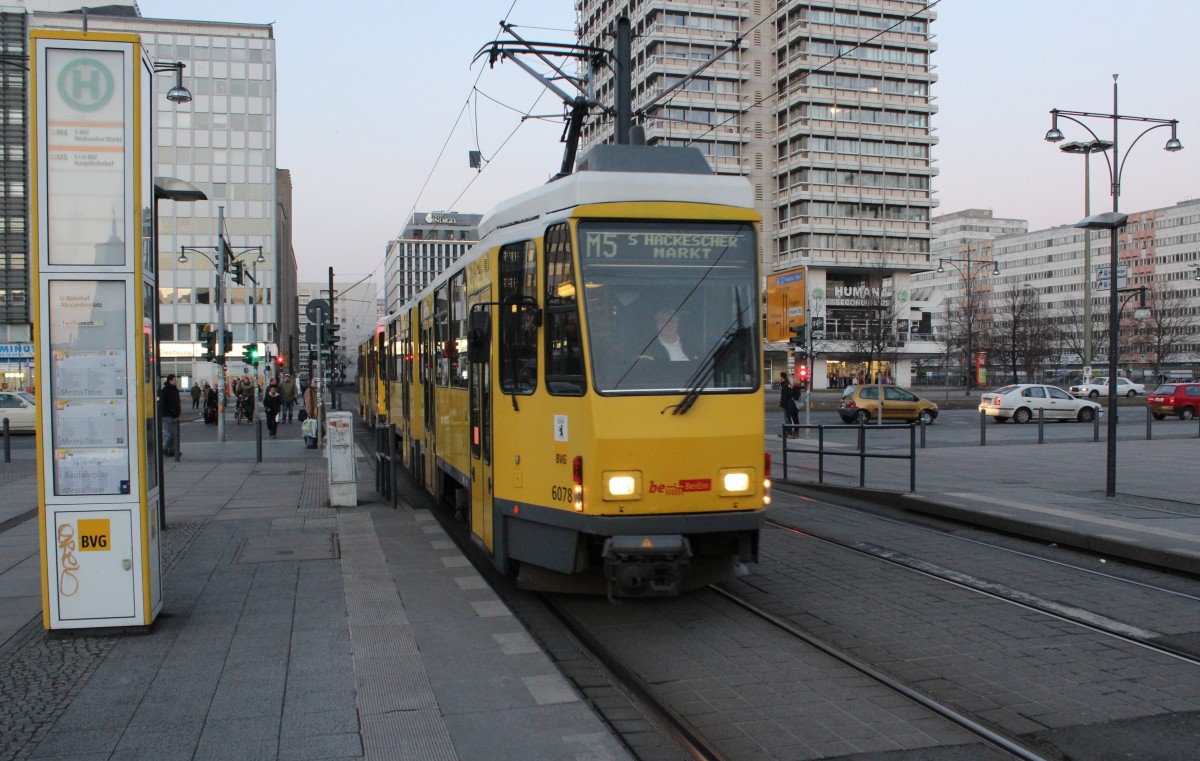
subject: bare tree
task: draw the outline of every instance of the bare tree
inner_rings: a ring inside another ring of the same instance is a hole
[[[960,273],[963,285],[960,291],[963,295],[947,302],[946,315],[946,340],[947,352],[961,356],[964,382],[974,370],[973,354],[987,351],[990,363],[993,342],[991,294],[980,289],[978,277],[973,284],[965,273]]]
[[[1146,301],[1151,316],[1137,324],[1132,344],[1149,356],[1156,376],[1162,373],[1163,366],[1183,351],[1184,340],[1197,333],[1198,323],[1188,298],[1184,296],[1182,291],[1163,288],[1156,290],[1148,289]]]
[[[1032,286],[1027,285],[1019,287],[1013,287],[999,296],[996,310],[993,316],[995,325],[992,335],[992,350],[996,363],[1009,368],[1012,383],[1019,382],[1019,370],[1023,370],[1029,383],[1035,381],[1046,358],[1053,355],[1056,341],[1056,332],[1048,318],[1043,316],[1038,289]]]

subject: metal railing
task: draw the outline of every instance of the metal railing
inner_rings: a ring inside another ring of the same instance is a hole
[[[916,492],[916,454],[918,447],[918,427],[920,431],[920,448],[925,446],[925,434],[924,425],[920,423],[891,423],[887,424],[859,424],[855,426],[839,425],[811,425],[783,424],[781,433],[782,441],[782,477],[787,480],[789,467],[789,454],[815,455],[817,459],[818,484],[825,484],[825,457],[855,457],[859,462],[858,488],[866,488],[866,462],[870,459],[897,460],[909,460],[909,492]],[[904,429],[909,432],[907,453],[897,453],[893,450],[869,450],[867,446],[867,436]],[[855,432],[855,449],[849,450],[842,444],[836,449],[827,449],[826,444],[826,431],[842,433]],[[789,434],[817,430],[817,445],[814,451],[811,447],[793,448],[788,444],[796,438]]]

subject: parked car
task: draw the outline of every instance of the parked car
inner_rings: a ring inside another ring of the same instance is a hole
[[[879,392],[882,387],[884,393],[883,420],[899,420],[929,424],[935,420],[938,414],[938,407],[935,403],[922,397],[907,389],[891,385],[854,385],[846,388],[842,395],[838,412],[844,423],[865,423],[879,418]]]
[[[1037,417],[1040,409],[1046,420],[1077,420],[1081,422],[1091,422],[1100,413],[1101,405],[1088,399],[1077,398],[1059,387],[1039,384],[1015,384],[1002,387],[982,395],[978,410],[1002,423],[1010,419],[1018,423],[1025,423]]]
[[[1099,397],[1108,395],[1108,377],[1100,377],[1088,382],[1084,382],[1070,386],[1069,390],[1072,395],[1081,398],[1095,399]],[[1146,395],[1145,385],[1135,383],[1124,377],[1117,377],[1117,396],[1130,398],[1140,395]]]
[[[10,431],[34,432],[36,428],[36,398],[26,392],[1,391],[0,396],[0,419],[7,418],[9,422]]]
[[[1150,412],[1156,420],[1162,420],[1168,415],[1174,415],[1185,421],[1193,419],[1200,411],[1200,383],[1166,383],[1159,386],[1147,396],[1146,402]]]

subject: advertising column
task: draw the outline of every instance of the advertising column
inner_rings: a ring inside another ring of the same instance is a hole
[[[155,281],[150,130],[152,69],[135,35],[31,31],[31,112],[35,119],[31,140],[36,379],[39,416],[37,430],[40,526],[42,533],[43,621],[46,629],[149,626],[161,608],[158,511],[158,446],[155,421],[156,358],[153,354]]]

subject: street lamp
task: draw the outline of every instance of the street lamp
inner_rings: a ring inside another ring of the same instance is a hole
[[[154,177],[153,184],[154,195],[153,222],[154,226],[153,235],[153,268],[156,286],[161,286],[159,275],[158,201],[164,200],[181,202],[194,202],[208,199],[202,190],[188,182],[172,177]],[[163,460],[160,448],[157,458],[159,493],[159,523],[162,528],[166,529],[166,513],[165,509],[166,495]],[[162,375],[161,369],[162,363],[160,332],[161,314],[159,299],[155,298],[154,307],[154,337],[155,345],[154,354],[159,364],[159,375]],[[175,433],[176,457],[183,448],[177,427]],[[158,413],[158,441],[162,443],[162,416]],[[178,426],[178,420],[173,424]]]
[[[1143,320],[1147,319],[1152,315],[1146,303],[1146,286],[1137,286],[1139,287],[1124,288],[1118,289],[1118,293],[1123,293],[1127,294],[1120,304],[1119,311],[1123,312],[1125,307],[1128,303],[1135,295],[1139,297],[1139,304],[1132,314],[1135,320]]]
[[[1065,138],[1058,128],[1059,117],[1079,124],[1098,142],[1099,138],[1081,119],[1104,119],[1112,122],[1112,160],[1105,154],[1111,182],[1112,212],[1088,216],[1074,226],[1078,228],[1109,230],[1111,239],[1109,275],[1109,371],[1106,480],[1106,496],[1115,498],[1116,488],[1117,381],[1117,368],[1119,355],[1118,240],[1118,229],[1126,225],[1129,217],[1119,213],[1120,189],[1125,160],[1120,159],[1118,144],[1120,121],[1132,121],[1150,124],[1132,142],[1126,156],[1143,136],[1158,128],[1169,127],[1172,134],[1163,149],[1174,153],[1183,147],[1177,137],[1178,120],[1121,115],[1118,106],[1118,75],[1113,74],[1113,106],[1111,114],[1051,109],[1052,125],[1044,138],[1050,142],[1059,142]]]
[[[180,62],[154,62],[152,66],[155,73],[161,73],[174,71],[176,75],[176,84],[165,94],[168,101],[178,104],[187,103],[193,100],[192,95],[182,82],[182,73],[187,64]]]
[[[940,258],[936,272],[940,274],[945,273],[945,267],[947,263],[966,279],[966,295],[967,299],[966,316],[967,341],[966,346],[966,369],[967,373],[965,395],[970,396],[974,384],[975,376],[973,348],[973,324],[974,320],[973,305],[973,283],[977,269],[981,271],[989,265],[993,266],[992,275],[998,277],[1000,273],[998,263],[985,261],[973,262],[970,245],[968,245],[966,259],[952,258]],[[960,262],[966,267],[959,267]]]
[[[1083,347],[1082,366],[1087,369],[1084,373],[1090,377],[1090,368],[1092,364],[1092,340],[1093,328],[1092,324],[1091,265],[1091,230],[1084,229],[1083,302]],[[1098,152],[1104,152],[1113,147],[1113,143],[1105,140],[1094,139],[1088,142],[1072,141],[1059,146],[1060,151],[1070,154],[1080,154],[1084,155],[1085,171],[1085,217],[1091,216],[1090,201],[1090,154]]]
[[[225,327],[224,303],[225,299],[225,275],[229,271],[231,262],[252,251],[258,251],[258,256],[254,263],[265,262],[261,246],[248,247],[234,252],[224,238],[224,206],[218,206],[218,245],[211,247],[193,247],[181,246],[178,262],[182,264],[188,263],[187,252],[200,253],[216,270],[216,309],[217,313],[216,362],[218,366],[218,394],[217,437],[219,442],[225,442],[224,412],[226,404],[226,360],[224,339]],[[213,249],[218,253],[215,259],[206,253],[205,249]]]

